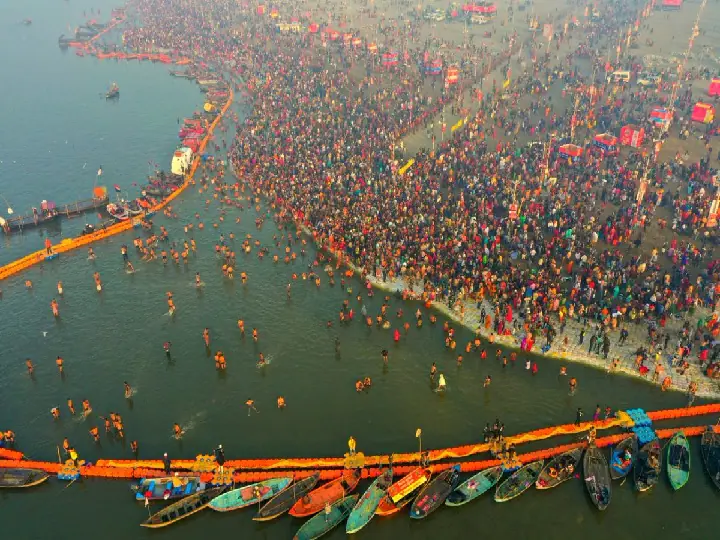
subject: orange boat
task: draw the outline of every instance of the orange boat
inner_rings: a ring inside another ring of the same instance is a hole
[[[385,497],[382,500],[376,511],[376,515],[384,516],[391,515],[399,511],[413,500],[415,491],[428,482],[432,474],[432,469],[419,467],[410,472],[398,481],[390,486]]]
[[[351,493],[357,486],[361,477],[361,469],[344,470],[343,476],[332,481],[317,488],[298,500],[290,510],[289,515],[296,517],[306,517],[317,513],[324,509],[327,504],[331,505]]]

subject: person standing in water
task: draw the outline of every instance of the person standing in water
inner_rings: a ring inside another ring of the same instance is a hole
[[[124,396],[126,399],[130,399],[128,398],[132,397],[132,389],[130,385],[125,381],[124,384]]]

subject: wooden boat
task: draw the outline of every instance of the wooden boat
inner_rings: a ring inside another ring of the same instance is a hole
[[[557,456],[546,465],[541,472],[536,482],[536,488],[542,490],[554,488],[573,477],[578,469],[583,450],[582,448],[576,448]]]
[[[442,472],[433,480],[423,488],[417,496],[411,508],[410,515],[412,519],[423,519],[429,515],[444,503],[449,494],[456,488],[459,482],[459,477],[460,467],[456,465],[451,469]]]
[[[0,488],[12,488],[16,489],[32,487],[44,482],[50,477],[47,473],[41,470],[20,468],[10,468],[6,469],[0,468]]]
[[[544,460],[540,460],[528,464],[514,472],[510,477],[497,487],[494,498],[496,502],[505,502],[517,497],[523,493],[535,483],[544,465]]]
[[[658,482],[661,469],[661,448],[658,438],[646,444],[639,450],[637,459],[634,466],[634,477],[636,489],[641,492],[646,491],[653,487]]]
[[[342,476],[311,491],[296,502],[289,511],[290,515],[296,517],[305,517],[310,516],[324,509],[327,504],[332,504],[352,493],[359,483],[361,476],[361,469],[344,470]]]
[[[488,491],[498,483],[503,474],[503,470],[502,466],[497,466],[479,472],[471,477],[449,494],[445,502],[446,506],[461,506],[473,500]]]
[[[157,528],[164,527],[181,520],[204,509],[210,502],[214,498],[219,495],[225,490],[225,486],[221,486],[198,492],[182,499],[164,508],[151,516],[139,526],[150,528]]]
[[[259,503],[272,497],[287,487],[292,481],[292,477],[281,477],[267,480],[228,491],[219,495],[210,502],[209,507],[213,510],[220,512],[225,512],[244,508],[250,505]]]
[[[258,512],[252,519],[256,521],[265,521],[273,519],[288,511],[295,503],[298,500],[304,496],[314,488],[319,479],[319,472],[313,475],[303,479],[290,485],[271,498]]]
[[[381,501],[376,511],[376,515],[383,516],[391,515],[398,512],[413,500],[415,491],[428,482],[431,477],[432,473],[431,469],[419,467],[411,471],[389,487],[385,496]]]
[[[633,433],[630,437],[626,438],[615,447],[613,449],[611,453],[610,466],[610,473],[611,479],[616,480],[627,476],[636,460],[638,452],[638,446],[637,435]]]
[[[365,492],[355,505],[349,515],[346,527],[346,533],[351,534],[361,530],[373,517],[382,499],[385,495],[392,482],[392,469],[388,469],[377,478]]]
[[[331,506],[329,512],[324,512],[313,517],[304,524],[297,532],[294,536],[292,540],[312,540],[317,539],[336,527],[347,518],[360,496],[356,494],[344,498],[336,502]]]
[[[675,491],[681,488],[689,481],[691,460],[690,453],[690,444],[683,431],[681,430],[674,435],[669,444],[667,455],[667,472],[670,483]]]
[[[611,479],[608,464],[604,455],[597,447],[593,445],[586,450],[583,460],[583,471],[585,484],[592,501],[599,510],[605,510],[611,501],[612,487]]]
[[[717,431],[714,426],[708,426],[702,435],[701,442],[701,453],[706,471],[716,488],[720,489],[720,431]]]
[[[196,476],[171,476],[167,477],[141,479],[137,484],[130,486],[135,493],[136,500],[143,501],[147,498],[149,500],[163,500],[183,498],[205,489],[206,485],[200,481],[200,477]]]

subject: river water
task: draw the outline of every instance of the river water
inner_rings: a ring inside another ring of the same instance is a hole
[[[155,218],[156,226],[166,225],[173,240],[195,237],[199,249],[187,268],[140,262],[131,248],[136,274],[125,273],[119,246],[132,243],[132,232],[93,246],[98,258],[90,262],[82,249],[2,283],[0,307],[0,428],[15,430],[20,448],[35,459],[54,460],[63,437],[68,437],[84,459],[132,458],[127,445],[104,436],[96,447],[87,431],[112,410],[123,415],[127,439],[139,441],[141,458],[192,457],[223,444],[228,458],[341,456],[351,434],[358,440],[358,449],[369,454],[416,450],[415,429],[421,427],[425,449],[465,444],[481,439],[484,424],[500,417],[508,434],[572,421],[579,406],[590,416],[597,404],[615,409],[642,407],[649,410],[684,406],[686,398],[678,393],[664,393],[642,382],[571,364],[568,371],[579,380],[579,391],[570,397],[558,360],[538,359],[539,373],[533,377],[524,368],[525,355],[519,355],[517,365],[503,369],[491,349],[486,361],[471,353],[459,368],[443,342],[442,319],[419,330],[413,326],[397,345],[390,330],[369,329],[360,321],[341,326],[337,315],[345,298],[357,312],[364,303],[370,315],[379,312],[384,293],[355,300],[361,285],[355,278],[331,288],[323,273],[321,287],[290,275],[304,271],[317,255],[312,247],[292,265],[257,259],[257,250],[239,257],[236,272],[247,271],[248,283],[223,278],[213,248],[221,233],[234,232],[236,252],[247,233],[277,253],[272,236],[278,232],[271,219],[258,231],[253,210],[227,209],[224,222],[220,222],[220,207],[195,189],[184,194],[174,205],[182,219]],[[18,212],[46,198],[64,202],[88,196],[102,164],[104,183],[129,188],[147,174],[148,160],[166,166],[176,143],[177,118],[187,116],[203,102],[195,84],[171,78],[161,65],[96,60],[58,51],[55,39],[94,5],[104,21],[113,5],[102,1],[41,2],[31,5],[0,5],[2,50],[17,50],[18,56],[0,58],[3,119],[14,128],[0,131],[0,192]],[[579,479],[548,493],[530,492],[509,504],[497,505],[488,496],[460,509],[443,509],[420,523],[403,516],[376,520],[358,535],[365,538],[463,538],[488,533],[514,538],[634,538],[656,535],[701,539],[715,537],[713,520],[708,516],[719,500],[701,469],[698,441],[693,441],[693,473],[690,483],[678,494],[664,481],[649,494],[636,495],[631,482],[615,487],[611,508],[601,515],[592,508]],[[245,538],[290,538],[302,522],[288,517],[260,525],[250,521],[250,511],[222,515],[206,512],[163,531],[148,531],[137,526],[148,514],[123,482],[88,479],[68,487],[56,480],[24,493],[0,493],[3,530],[20,538],[76,538],[98,533],[110,538],[237,536]],[[6,238],[0,253],[3,263],[40,246],[45,230]],[[410,319],[418,306],[389,299],[393,328]],[[211,329],[211,351],[224,350],[228,371],[217,372],[201,338],[204,327]],[[68,413],[66,399],[89,399],[95,412],[82,422]],[[433,361],[446,376],[448,392],[433,393],[427,374]],[[49,306],[59,279],[65,284],[59,320],[54,320]],[[118,103],[108,103],[98,95],[114,80],[123,92]],[[206,227],[185,236],[183,227],[198,211]],[[370,392],[356,394],[353,382],[368,375],[374,380]],[[176,421],[188,430],[181,441],[173,440],[170,429]],[[177,314],[167,317],[166,291],[174,292]],[[123,399],[124,380],[137,390],[132,402]],[[65,377],[61,379],[53,362],[59,354],[65,361]],[[81,228],[80,219],[62,224],[62,234]],[[36,365],[35,377],[29,378],[23,363],[29,356]],[[98,270],[105,287],[98,295],[91,277]],[[472,337],[469,331],[458,329],[458,349]],[[48,411],[59,405],[63,418],[54,423]],[[263,369],[255,366],[260,351],[271,361]],[[289,406],[281,412],[275,408],[277,396],[284,396]],[[171,361],[162,352],[165,340],[173,343]],[[244,319],[248,336],[241,338],[236,319]],[[253,398],[257,411],[249,415],[244,402]],[[194,287],[194,272],[200,272],[205,287]],[[383,367],[381,349],[389,349],[389,366]],[[257,345],[249,338],[252,327],[260,331]],[[25,17],[34,19],[31,27],[18,24]],[[35,283],[29,292],[22,283],[27,278]],[[293,295],[288,301],[285,288],[291,281]],[[483,388],[485,376],[492,375],[492,386]],[[340,338],[340,354],[335,354],[334,338]],[[327,537],[343,537],[342,528]]]

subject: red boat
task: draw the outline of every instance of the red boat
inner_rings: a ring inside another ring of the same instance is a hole
[[[361,469],[344,470],[341,477],[317,488],[298,500],[290,510],[289,515],[296,517],[306,517],[317,513],[324,509],[326,505],[331,505],[343,498],[353,491],[359,482],[361,475]]]

